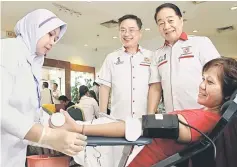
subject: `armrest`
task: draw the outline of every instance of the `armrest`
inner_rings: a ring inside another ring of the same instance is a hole
[[[152,139],[150,138],[141,137],[137,140],[133,142],[128,141],[124,138],[120,137],[122,138],[110,137],[100,137],[88,136],[87,141],[87,146],[113,146],[124,145],[122,146],[131,145],[136,145],[140,146],[150,144],[152,141]]]

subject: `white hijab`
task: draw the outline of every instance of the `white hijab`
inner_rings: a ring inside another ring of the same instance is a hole
[[[15,31],[17,38],[22,40],[25,44],[29,51],[29,53],[26,57],[27,61],[31,64],[32,72],[36,79],[40,82],[41,76],[41,72],[44,61],[44,56],[37,56],[36,53],[36,47],[38,40],[46,34],[55,29],[59,27],[60,27],[60,32],[58,41],[62,36],[63,36],[66,31],[67,26],[66,25],[63,21],[58,18],[55,14],[48,10],[44,9],[38,9],[34,11],[29,13],[20,20],[17,23],[15,27]]]

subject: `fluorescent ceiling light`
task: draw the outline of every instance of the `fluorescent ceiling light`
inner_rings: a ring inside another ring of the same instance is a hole
[[[234,6],[229,9],[231,10],[236,10],[237,8],[237,6]]]

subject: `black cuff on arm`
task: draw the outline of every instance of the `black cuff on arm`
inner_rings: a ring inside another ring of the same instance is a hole
[[[143,136],[147,137],[156,138],[160,138],[175,139],[177,140],[179,136],[179,122],[178,117],[177,115],[165,114],[156,114],[154,115],[143,115],[142,118],[142,122]]]

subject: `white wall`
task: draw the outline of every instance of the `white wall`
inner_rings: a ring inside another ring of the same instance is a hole
[[[95,67],[96,73],[99,70],[107,54],[114,51],[116,49],[114,48],[110,49],[110,48],[96,51],[98,52],[92,51],[80,50],[74,47],[61,44],[57,44],[53,50],[52,50],[48,56],[48,58],[50,58],[62,60],[69,61],[74,64],[86,65]],[[237,58],[237,38],[216,37],[210,37],[211,40],[221,55],[227,57],[232,57]],[[159,47],[163,45],[163,41],[161,41],[159,37],[149,40],[141,42],[142,46],[148,49],[154,50],[159,48]]]
[[[104,50],[97,51],[97,52],[93,50],[80,50],[73,46],[71,46],[64,44],[60,44],[60,43],[54,46],[54,47],[47,56],[47,58],[60,60],[72,62],[70,63],[74,64],[85,65],[95,67],[95,70],[98,71],[102,64],[106,55],[110,52],[112,51],[108,49],[108,51]]]
[[[89,48],[85,48],[84,50],[79,49],[74,46],[72,46],[64,44],[60,44],[60,42],[56,45],[55,45],[51,52],[47,55],[47,58],[55,59],[59,60],[68,61],[74,64],[77,64],[90,66],[95,67],[96,73],[99,70],[107,54],[114,51],[117,48],[106,48],[101,50],[95,51]],[[210,37],[210,38],[217,49],[222,56],[228,57],[232,57],[237,58],[237,38],[233,37],[230,37],[216,36],[214,37]],[[148,49],[154,50],[158,48],[163,44],[163,39],[162,41],[160,37],[156,37],[150,40],[142,41],[141,44],[144,47]],[[5,37],[6,33],[3,31],[1,31],[1,37]],[[118,48],[120,47],[119,45]]]
[[[233,37],[226,38],[222,37],[210,37],[210,38],[215,46],[216,46],[217,49],[221,55],[222,56],[236,58],[237,60],[237,38]]]
[[[6,38],[6,31],[1,31],[1,39]]]

